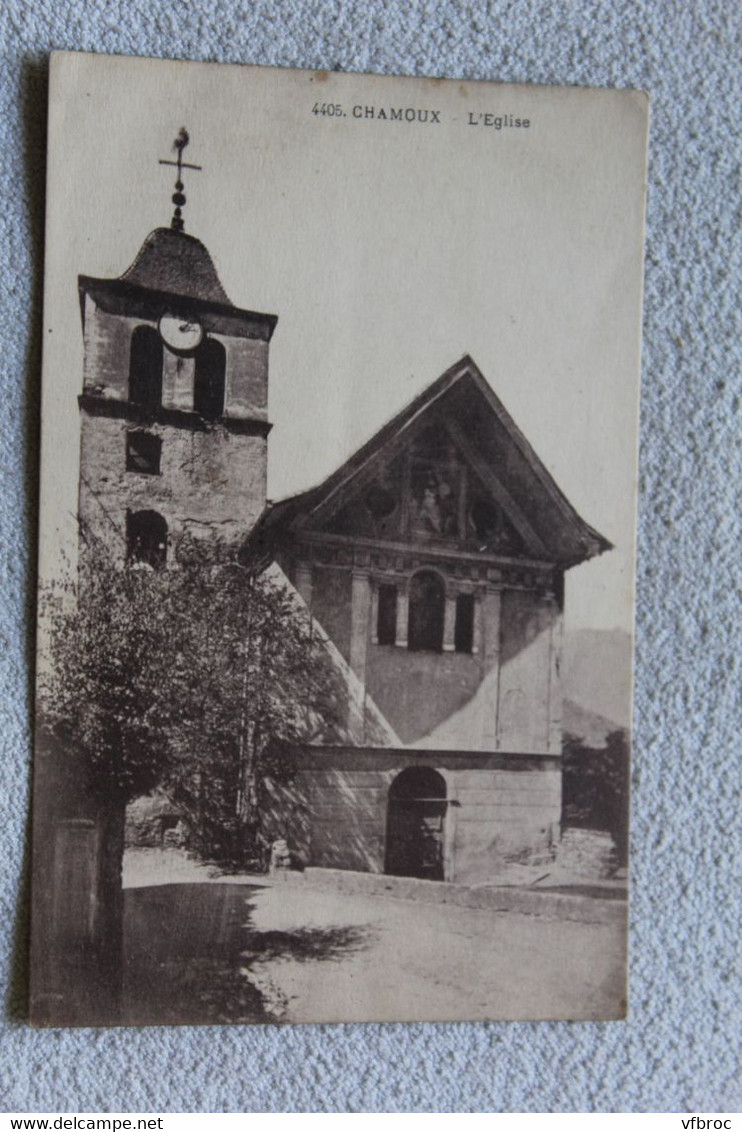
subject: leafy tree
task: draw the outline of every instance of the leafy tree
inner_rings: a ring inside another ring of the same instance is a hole
[[[169,728],[169,756],[163,783],[173,799],[187,814],[197,849],[204,855],[239,862],[262,855],[265,849],[261,826],[262,785],[267,776],[279,781],[292,777],[300,744],[329,738],[337,730],[338,683],[304,606],[277,570],[254,574],[233,559],[205,568],[197,554],[182,571],[185,591],[174,619],[181,627],[170,680],[178,687],[183,706]]]
[[[42,729],[65,748],[91,794],[120,812],[130,800],[161,785],[186,812],[196,847],[204,854],[238,861],[260,852],[260,784],[267,773],[278,779],[292,772],[292,752],[298,744],[325,736],[335,723],[337,691],[326,657],[303,606],[275,569],[259,574],[243,566],[227,548],[181,543],[177,564],[166,570],[119,568],[102,546],[86,551],[77,585],[67,582],[44,592],[42,618],[45,630],[39,701]]]
[[[126,804],[157,786],[163,787],[187,813],[195,846],[203,855],[239,862],[260,854],[261,783],[266,773],[279,780],[290,775],[297,744],[325,736],[335,725],[335,705],[340,702],[336,677],[304,607],[277,570],[258,573],[244,567],[226,548],[183,542],[176,562],[168,570],[122,568],[99,543],[83,548],[79,573],[68,569],[65,580],[41,590],[34,811],[34,1016],[48,1024],[120,1022],[123,904],[121,877]]]
[[[565,735],[563,747],[563,823],[568,826],[597,829],[609,832],[613,837],[621,865],[625,864],[628,857],[629,757],[628,735],[624,729],[617,729],[607,735],[605,748],[599,749],[586,746],[581,739],[569,734]]]

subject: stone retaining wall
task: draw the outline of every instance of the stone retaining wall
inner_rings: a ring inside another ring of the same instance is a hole
[[[590,923],[621,923],[627,919],[627,903],[625,899],[612,899],[539,889],[489,886],[471,887],[448,883],[341,870],[309,867],[303,872],[288,871],[274,874],[271,880],[291,885],[307,886],[320,891],[401,899],[423,903],[442,903],[474,908]]]

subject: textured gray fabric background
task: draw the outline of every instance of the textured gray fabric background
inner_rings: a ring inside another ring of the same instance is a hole
[[[460,3],[300,0],[280,2],[100,0],[6,0],[0,12],[2,240],[2,486],[0,490],[2,725],[0,860],[2,867],[2,967],[7,993],[0,1063],[0,1109],[7,1110],[316,1111],[573,1111],[732,1110],[740,1106],[738,945],[741,900],[733,879],[741,855],[738,819],[740,698],[740,359],[738,187],[742,9],[734,0],[681,0]],[[33,1032],[25,1025],[25,893],[31,689],[47,53],[56,48],[294,66],[526,82],[631,86],[649,89],[653,100],[647,245],[641,460],[634,785],[631,1021],[627,1023],[181,1029]]]

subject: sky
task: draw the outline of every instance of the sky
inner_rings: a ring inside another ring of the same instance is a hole
[[[614,544],[614,550],[569,572],[566,595],[568,628],[632,628],[642,234],[647,108],[641,93],[467,83],[63,54],[54,56],[50,100],[42,429],[41,577],[53,574],[61,548],[74,543],[82,356],[77,274],[116,278],[128,268],[149,230],[170,223],[173,170],[157,160],[173,157],[172,142],[183,124],[192,138],[184,158],[203,167],[186,177],[185,229],[206,243],[228,296],[238,306],[279,316],[270,354],[268,498],[277,499],[320,481],[410,400],[464,354],[471,356],[578,512]],[[415,121],[390,119],[390,109],[415,111]]]

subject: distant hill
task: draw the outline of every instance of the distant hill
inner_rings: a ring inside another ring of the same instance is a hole
[[[623,630],[578,630],[565,632],[563,658],[564,730],[583,738],[591,745],[602,745],[607,731],[630,727],[630,703],[632,646],[631,636]]]
[[[569,699],[565,699],[563,705],[563,734],[573,736],[581,740],[584,745],[592,748],[601,749],[605,747],[607,735],[618,729],[619,724],[615,721],[583,708]]]

